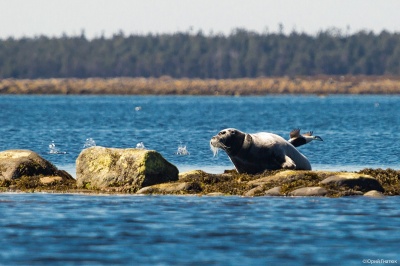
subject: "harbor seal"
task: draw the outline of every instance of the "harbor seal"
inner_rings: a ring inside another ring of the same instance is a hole
[[[252,134],[245,133],[233,128],[229,128],[221,131],[215,136],[210,139],[210,144],[215,156],[219,148],[225,151],[234,165],[238,173],[256,174],[261,173],[266,170],[289,169],[306,170],[311,170],[311,166],[307,158],[302,154],[290,143],[278,135],[271,133],[263,132]]]

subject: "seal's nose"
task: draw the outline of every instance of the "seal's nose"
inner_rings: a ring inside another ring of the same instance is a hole
[[[213,136],[210,141],[210,144],[213,145],[214,145],[219,142],[219,140],[217,136]]]

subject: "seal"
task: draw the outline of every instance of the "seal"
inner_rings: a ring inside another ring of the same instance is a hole
[[[210,146],[216,156],[219,148],[225,151],[234,165],[238,173],[256,174],[264,172],[266,170],[288,169],[307,170],[311,170],[311,166],[307,158],[302,154],[291,144],[283,138],[275,134],[271,133],[263,132],[252,134],[245,133],[233,128],[229,128],[221,131],[210,139]]]

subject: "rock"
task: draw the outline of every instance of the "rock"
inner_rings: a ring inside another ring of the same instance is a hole
[[[61,182],[62,181],[62,177],[58,176],[50,176],[52,177],[47,176],[45,177],[40,178],[40,182],[45,185],[57,182]]]
[[[305,188],[300,188],[293,191],[288,194],[291,196],[325,196],[328,192],[325,188],[319,187],[303,187]]]
[[[373,177],[368,175],[355,173],[340,173],[328,177],[319,183],[325,185],[342,186],[347,187],[352,189],[356,189],[360,191],[365,192],[372,190],[376,190],[381,192],[385,191],[384,190],[380,183]]]
[[[281,191],[281,187],[276,187],[272,188],[266,191],[264,195],[267,196],[282,196]]]
[[[260,185],[244,193],[244,196],[251,197],[256,196],[260,194],[264,191],[264,186],[262,185]]]
[[[260,185],[275,182],[273,183],[290,182],[295,180],[306,179],[324,179],[326,176],[334,174],[332,172],[322,171],[317,171],[297,170],[282,170],[275,173],[273,173],[267,176],[256,179],[249,182],[249,185],[256,186]],[[263,175],[268,173],[269,172],[265,172]]]
[[[0,152],[0,181],[8,181],[20,179],[23,177],[40,177],[53,178],[57,177],[58,180],[62,181],[69,180],[73,180],[73,177],[66,172],[62,170],[58,170],[55,166],[34,152],[29,150],[8,150]],[[48,179],[43,179],[45,180],[43,184],[47,184]]]
[[[206,194],[206,196],[216,196],[214,197],[223,196],[228,196],[226,194],[219,192],[214,192]]]
[[[281,171],[275,174],[260,178],[248,182],[248,184],[253,186],[257,186],[272,182],[281,181],[289,178],[295,176],[300,175],[298,174],[302,173],[306,171],[285,170],[283,171]]]
[[[184,183],[173,182],[175,183],[167,183],[161,184],[145,187],[136,192],[136,194],[191,194],[196,193],[201,191],[201,188],[195,183],[182,182]]]
[[[364,194],[364,196],[369,197],[377,198],[381,198],[384,197],[383,193],[380,192],[376,190],[371,190]]]
[[[181,173],[179,173],[179,180],[183,180],[187,179],[196,178],[198,177],[210,175],[205,172],[201,170],[192,170],[187,172]]]
[[[77,184],[78,188],[100,189],[101,190],[110,187],[122,187],[124,191],[135,192],[144,187],[167,182],[178,180],[178,169],[173,165],[167,161],[156,151],[131,148],[127,149],[107,148],[98,146],[94,146],[86,149],[81,152],[76,161],[76,166]]]

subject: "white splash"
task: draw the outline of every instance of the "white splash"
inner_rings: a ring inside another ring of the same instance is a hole
[[[139,111],[143,108],[140,106],[136,106],[135,109],[135,111]]]
[[[146,149],[146,147],[145,147],[143,142],[139,142],[138,144],[137,142],[136,148],[139,149]]]
[[[83,146],[84,149],[87,148],[91,147],[96,146],[96,142],[91,138],[90,138],[86,139],[86,140]]]
[[[178,155],[190,155],[189,151],[187,149],[186,145],[180,145],[179,144],[178,149],[176,153]]]
[[[65,154],[68,152],[63,152],[59,150],[56,146],[56,145],[54,141],[52,141],[49,145],[49,154]]]

